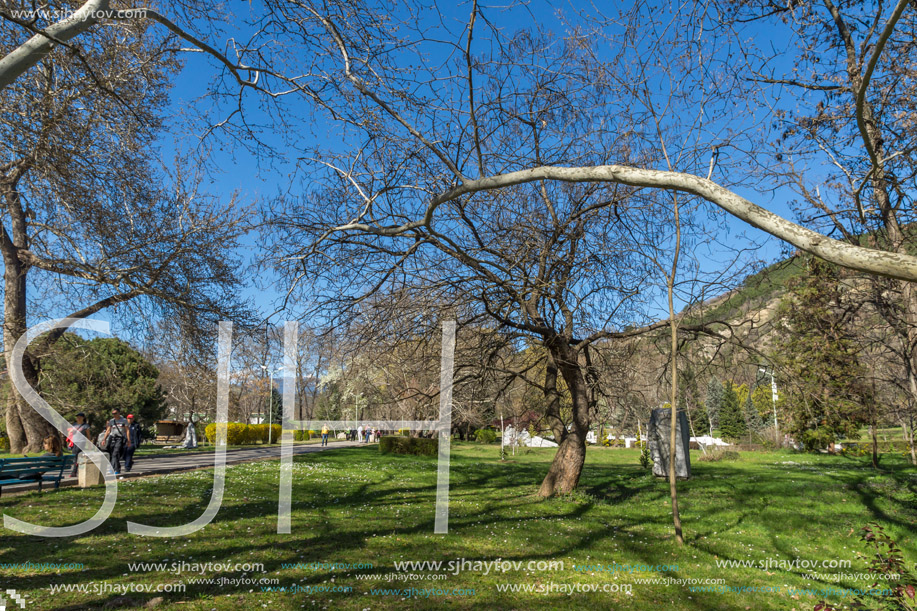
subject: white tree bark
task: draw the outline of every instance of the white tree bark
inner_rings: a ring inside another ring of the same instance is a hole
[[[473,180],[469,180],[433,198],[422,219],[396,226],[379,227],[361,223],[352,223],[336,227],[335,231],[362,231],[383,235],[398,235],[430,223],[437,207],[442,204],[468,194],[542,180],[555,180],[567,182],[608,182],[638,187],[669,189],[696,195],[716,205],[742,220],[797,247],[838,265],[860,271],[908,281],[917,281],[917,257],[898,253],[869,249],[833,239],[801,226],[757,205],[710,180],[685,173],[644,169],[615,165],[583,167],[539,167]]]
[[[97,15],[109,10],[110,0],[87,0],[78,10],[68,17],[50,26],[41,33],[33,35],[30,39],[5,56],[0,59],[0,89],[7,87],[50,52],[51,48],[60,41],[64,42],[68,41],[89,29],[98,22]]]

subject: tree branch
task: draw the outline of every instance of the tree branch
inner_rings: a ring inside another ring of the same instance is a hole
[[[471,193],[499,189],[540,180],[555,180],[563,182],[609,182],[636,187],[665,189],[689,193],[703,198],[753,226],[832,263],[855,270],[908,281],[917,281],[917,257],[899,253],[876,250],[841,242],[801,226],[757,205],[712,181],[685,173],[645,169],[616,165],[569,167],[544,166],[467,181],[433,198],[426,210],[423,218],[396,226],[372,226],[362,223],[354,223],[335,227],[332,232],[356,231],[391,237],[400,235],[421,227],[429,227],[436,209],[442,204]]]

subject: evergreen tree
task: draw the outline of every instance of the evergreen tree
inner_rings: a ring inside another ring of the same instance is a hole
[[[711,430],[710,420],[704,403],[699,403],[694,411],[692,415],[694,428],[697,435],[700,436],[704,436],[709,434]]]
[[[712,432],[713,427],[718,429],[720,412],[722,407],[724,390],[723,386],[717,378],[713,377],[708,381],[707,395],[705,405],[705,409],[707,417],[708,429]]]
[[[679,410],[684,411],[688,414],[693,431],[692,435],[695,434],[699,436],[707,435],[710,429],[708,417],[698,384],[698,380],[691,364],[688,362],[679,369]]]
[[[859,301],[846,299],[837,267],[810,256],[807,262],[807,274],[791,284],[778,312],[785,328],[775,346],[774,360],[788,373],[787,431],[811,450],[823,448],[840,437],[856,436],[859,427],[866,419],[867,408],[873,399],[858,357],[856,343],[848,323],[856,312]]]
[[[745,398],[744,409],[744,414],[747,427],[749,431],[755,432],[760,431],[764,428],[765,424],[759,413],[757,408],[753,400],[754,392],[749,392]]]
[[[80,411],[85,412],[94,426],[99,426],[108,419],[112,408],[119,408],[123,415],[133,413],[144,426],[149,426],[164,415],[166,407],[163,394],[157,383],[159,372],[144,356],[124,341],[113,338],[96,338],[87,340],[73,333],[66,333],[52,345],[49,353],[43,356],[41,379],[42,391],[49,403],[68,419]]]
[[[742,439],[747,435],[748,431],[743,407],[740,402],[736,386],[728,381],[721,387],[723,388],[721,409],[719,415],[719,424],[718,428],[723,438],[733,441]]]

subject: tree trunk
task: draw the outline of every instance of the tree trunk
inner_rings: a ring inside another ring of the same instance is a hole
[[[15,454],[41,451],[44,438],[58,433],[54,427],[29,406],[11,382],[6,413],[6,425],[10,443],[10,451]],[[12,261],[5,255],[4,289],[4,327],[3,334],[4,356],[8,371],[12,364],[12,353],[16,343],[26,332],[26,274],[18,260]],[[38,367],[28,352],[23,357],[22,368],[26,380],[33,388],[38,389]]]
[[[14,216],[12,239],[4,229],[0,238],[0,247],[5,265],[4,280],[3,343],[5,361],[8,371],[12,365],[12,353],[16,343],[27,332],[26,303],[26,282],[27,268],[19,259],[19,249],[27,246],[24,219],[18,219]],[[10,443],[10,451],[15,454],[41,451],[44,438],[57,434],[56,429],[27,404],[11,382],[6,413],[6,425]],[[38,389],[38,365],[28,353],[24,355],[22,366],[25,379],[33,388]],[[11,201],[8,192],[5,199],[12,209],[19,200]]]
[[[668,472],[673,523],[676,539],[679,546],[684,544],[677,494],[676,462],[677,418],[677,392],[678,388],[677,367],[677,332],[678,324],[674,304],[674,288],[678,267],[678,262],[681,245],[681,238],[680,217],[677,195],[674,199],[674,213],[676,240],[672,263],[671,273],[667,276],[667,291],[670,327],[670,354],[671,384],[670,393],[671,421]]]
[[[589,408],[588,396],[585,378],[576,351],[555,337],[554,345],[549,347],[553,354],[549,362],[557,365],[571,395],[573,416],[572,429],[568,431],[563,427],[563,435],[551,466],[539,490],[539,496],[547,498],[557,494],[566,494],[572,492],[577,486],[585,460],[586,450],[586,436],[589,424],[588,414]]]
[[[566,436],[567,432],[565,425],[560,415],[560,395],[557,389],[558,368],[554,358],[549,351],[546,358],[546,368],[545,377],[544,394],[547,404],[545,414],[545,418],[551,428],[557,443],[562,442]]]
[[[869,429],[870,433],[872,442],[872,466],[874,469],[878,469],[879,465],[878,444],[877,437],[877,428],[875,423],[871,423]]]
[[[904,437],[908,445],[911,461],[913,465],[917,466],[917,449],[915,449],[915,440],[914,427],[908,425],[908,422],[904,419],[902,419],[902,426]]]
[[[577,486],[585,460],[586,450],[585,438],[581,436],[574,430],[568,433],[560,443],[548,473],[542,483],[538,493],[540,497],[547,498],[559,494],[566,494],[572,492]]]

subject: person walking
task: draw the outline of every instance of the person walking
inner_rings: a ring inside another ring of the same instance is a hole
[[[360,444],[364,442],[363,436],[364,438],[364,428],[361,424],[357,429],[357,433],[359,440]]]
[[[130,446],[130,440],[128,436],[128,421],[122,417],[119,408],[114,408],[111,413],[112,418],[108,421],[104,439],[102,443],[110,454],[110,459],[115,476],[121,473],[121,459],[125,446]]]
[[[80,411],[75,418],[75,423],[68,428],[66,441],[68,449],[74,454],[73,467],[68,477],[76,477],[78,473],[78,465],[79,455],[82,451],[78,444],[74,440],[77,434],[81,434],[88,439],[90,427],[84,413]]]
[[[324,424],[321,433],[322,439],[321,446],[328,446],[328,441],[329,429],[327,425],[328,424]]]
[[[124,463],[124,468],[125,472],[130,472],[133,465],[133,459],[134,453],[141,443],[141,429],[139,424],[135,422],[133,414],[127,416],[128,427],[127,428],[129,444],[123,449]]]

